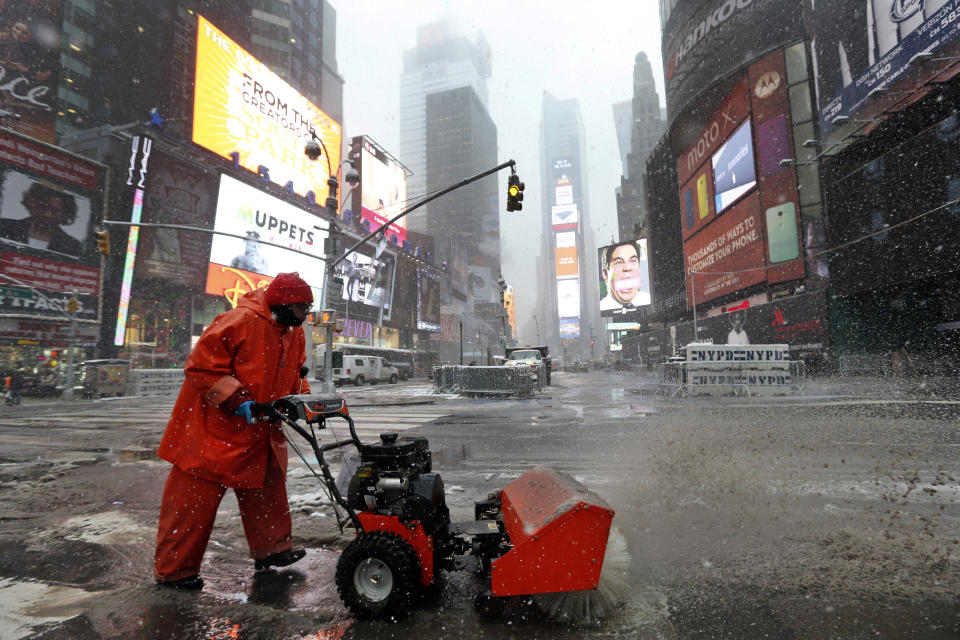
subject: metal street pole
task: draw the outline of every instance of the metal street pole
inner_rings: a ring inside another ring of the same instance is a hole
[[[697,320],[696,301],[695,292],[694,271],[692,268],[689,273],[690,273],[691,287],[692,301],[693,311],[694,333],[694,342],[698,342],[698,327]]]
[[[460,365],[463,366],[463,324],[462,319],[459,323],[459,327],[460,349]]]

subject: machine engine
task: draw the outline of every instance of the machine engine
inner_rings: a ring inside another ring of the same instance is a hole
[[[421,437],[400,437],[395,433],[382,433],[380,442],[360,445],[360,463],[350,482],[347,499],[351,507],[358,511],[373,511],[386,516],[396,516],[401,522],[420,521],[426,533],[432,535],[449,524],[449,511],[445,503],[443,482],[439,474],[431,472],[432,462],[428,439]]]

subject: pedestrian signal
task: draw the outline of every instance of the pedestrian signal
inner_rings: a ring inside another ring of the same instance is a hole
[[[506,211],[518,211],[522,210],[523,192],[526,186],[520,180],[518,175],[512,174],[508,177],[507,194],[508,197]]]
[[[109,234],[108,230],[104,230],[95,232],[97,249],[102,254],[106,256],[110,255],[110,249]]]

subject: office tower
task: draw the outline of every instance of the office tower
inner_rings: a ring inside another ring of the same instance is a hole
[[[588,359],[590,355],[590,338],[602,334],[598,309],[598,279],[596,275],[596,239],[590,223],[584,129],[578,99],[561,100],[545,91],[543,95],[540,136],[543,232],[541,238],[541,256],[547,257],[546,268],[540,270],[538,286],[539,293],[538,316],[542,318],[545,340],[568,359]]]
[[[404,68],[401,78],[399,114],[400,120],[400,160],[413,172],[408,181],[408,196],[415,199],[427,192],[427,128],[426,97],[430,94],[463,87],[470,88],[484,112],[488,110],[488,95],[487,80],[491,75],[490,48],[481,33],[471,38],[455,34],[454,26],[444,20],[417,28],[417,46],[404,52]],[[410,228],[428,233],[426,211],[412,213],[408,222]]]
[[[619,240],[631,239],[639,236],[646,221],[647,213],[645,197],[644,177],[646,161],[665,129],[666,123],[662,115],[651,66],[645,53],[639,52],[635,58],[633,85],[633,97],[631,103],[630,143],[617,200],[617,207]]]

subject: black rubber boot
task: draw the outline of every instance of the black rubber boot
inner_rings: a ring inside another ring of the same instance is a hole
[[[201,590],[205,582],[197,575],[193,575],[178,580],[170,581],[158,581],[157,584],[162,587],[180,590]]]
[[[303,549],[291,549],[270,555],[264,558],[255,560],[255,571],[262,571],[274,567],[283,567],[295,563],[304,557],[307,552]]]

